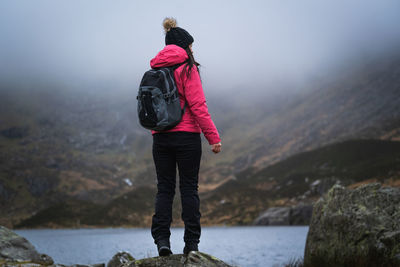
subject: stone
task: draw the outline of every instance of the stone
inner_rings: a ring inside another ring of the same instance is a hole
[[[107,267],[119,267],[125,264],[136,260],[128,253],[126,252],[118,252],[118,253],[114,255],[110,261],[108,262]]]
[[[208,254],[196,251],[191,251],[188,255],[184,264],[185,267],[231,267],[231,265],[229,265],[213,256],[209,255]]]
[[[340,183],[340,181],[333,177],[326,177],[323,179],[319,179],[310,184],[310,192],[321,196],[327,192],[334,185],[338,183]],[[325,169],[327,166],[328,165],[325,165]]]
[[[290,219],[289,221],[290,211],[290,207],[271,207],[267,210],[257,218],[254,222],[255,225],[289,225]]]
[[[105,267],[105,264],[103,263],[99,264],[92,264],[86,265],[76,264],[68,266],[60,265],[52,266],[54,265],[48,267]]]
[[[313,206],[312,204],[302,204],[301,202],[301,204],[291,207],[290,218],[289,217],[290,225],[309,225],[312,216]]]
[[[51,257],[44,254],[39,254],[31,243],[24,238],[18,235],[12,231],[5,227],[0,226],[0,263],[3,262],[9,263],[14,262],[28,262],[33,264],[50,265],[54,263]]]
[[[307,238],[304,259],[305,266],[400,266],[400,188],[383,187],[378,183],[364,185],[352,190],[336,184],[320,199],[315,204]]]
[[[311,204],[302,204],[298,204],[300,205],[289,207],[272,207],[267,210],[263,213],[257,218],[255,220],[253,224],[256,225],[308,225],[310,221],[312,213],[313,208]]]
[[[134,262],[124,264],[123,267],[233,267],[227,264],[220,260],[212,256],[202,252],[196,251],[192,251],[186,256],[182,254],[174,254],[167,257],[157,257],[141,259]]]

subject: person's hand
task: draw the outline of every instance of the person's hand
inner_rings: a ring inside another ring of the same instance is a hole
[[[219,153],[221,150],[221,145],[222,147],[221,141],[220,143],[214,144],[212,146],[212,148],[211,148],[214,153]]]

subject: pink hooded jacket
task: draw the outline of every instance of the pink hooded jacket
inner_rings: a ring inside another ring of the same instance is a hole
[[[210,145],[219,143],[221,141],[217,130],[209,114],[199,74],[196,67],[193,67],[189,76],[185,75],[181,76],[185,63],[175,70],[174,75],[179,94],[181,107],[183,108],[186,100],[187,105],[184,114],[180,123],[172,129],[164,132],[174,132],[179,131],[203,133]],[[172,66],[183,62],[188,59],[188,55],[184,49],[175,45],[167,45],[150,61],[151,68]],[[153,134],[159,132],[155,131],[152,131]]]

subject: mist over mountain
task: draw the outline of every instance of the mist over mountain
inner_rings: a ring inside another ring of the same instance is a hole
[[[334,70],[398,47],[400,38],[400,19],[398,15],[399,4],[396,0],[375,1],[371,0],[337,1],[326,1],[308,0],[299,2],[265,1],[217,1],[204,1],[193,3],[176,0],[167,2],[123,1],[116,3],[101,0],[80,2],[40,0],[34,2],[27,0],[18,1],[6,0],[0,3],[0,81],[20,84],[31,89],[38,88],[37,82],[48,81],[67,91],[77,87],[81,90],[131,90],[137,86],[144,71],[149,68],[149,62],[164,45],[164,36],[161,24],[163,18],[167,16],[176,17],[180,26],[188,30],[194,37],[193,49],[196,59],[203,65],[202,72],[205,88],[211,91],[229,91],[244,87],[248,90],[260,90],[268,92],[291,90],[295,86],[278,86],[283,83],[292,84],[307,83],[314,77],[329,75]]]

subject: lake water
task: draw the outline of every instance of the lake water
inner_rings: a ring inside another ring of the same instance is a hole
[[[259,226],[255,227],[203,227],[201,239],[199,246],[200,251],[213,255],[230,264],[243,267],[267,266],[281,266],[293,259],[302,258],[304,252],[306,237],[308,230],[307,226]],[[69,265],[76,264],[83,264],[106,263],[111,259],[114,254],[120,251],[128,251],[135,259],[157,256],[157,251],[151,236],[150,229],[107,228],[103,229],[27,230],[17,230],[16,232],[30,241],[40,253],[44,253],[50,255],[56,263]],[[184,246],[182,228],[171,228],[171,244],[173,253],[181,254]]]

